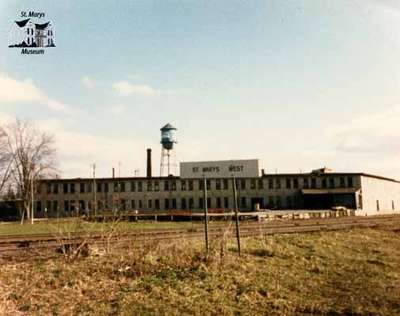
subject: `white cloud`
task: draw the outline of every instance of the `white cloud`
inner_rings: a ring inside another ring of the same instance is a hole
[[[126,81],[119,81],[121,82],[117,82],[112,85],[113,89],[119,93],[124,96],[132,95],[136,95],[153,96],[159,94],[159,91],[158,91],[147,85],[140,85],[132,84]]]
[[[41,90],[38,88],[32,80],[28,79],[21,81],[12,78],[5,74],[0,74],[0,102],[16,103],[17,102],[35,102],[53,111],[66,112],[70,111],[70,108],[66,105],[60,102],[50,98]]]
[[[81,78],[81,81],[83,85],[87,88],[94,88],[96,84],[94,80],[91,78],[87,76],[85,76]]]
[[[113,114],[118,115],[123,114],[126,110],[127,109],[125,105],[119,104],[115,105],[113,105],[109,107],[109,111]]]

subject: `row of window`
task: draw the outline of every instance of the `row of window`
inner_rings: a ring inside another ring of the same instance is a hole
[[[145,209],[156,210],[183,209],[181,210],[204,209],[204,198],[197,199],[190,197],[188,198],[175,199],[177,198],[165,199],[132,200],[122,199],[113,201],[103,200],[97,200],[97,210],[107,210],[111,209],[126,210]],[[53,212],[57,212],[62,210],[66,212],[93,210],[93,202],[82,200],[64,200],[62,208],[57,201],[46,201],[42,204],[41,200],[36,202],[36,211]],[[284,206],[288,208],[299,206],[299,197],[295,196],[267,196],[269,197],[259,198],[257,202],[260,203],[260,207],[277,208]],[[233,207],[233,197],[217,197],[213,198],[209,197],[207,200],[207,207],[220,209]],[[243,209],[247,209],[255,206],[250,203],[252,199],[245,197],[238,198],[238,206]]]
[[[165,180],[161,181],[155,180],[150,181],[135,181],[127,182],[123,181],[105,182],[100,182],[62,183],[62,191],[64,194],[85,193],[92,193],[93,183],[96,188],[96,192],[101,193],[115,192],[140,192],[145,191],[149,192],[154,191],[175,191],[178,189],[182,191],[204,190],[204,180]],[[269,178],[267,181],[268,189],[298,189],[302,188],[306,189],[311,188],[342,188],[354,186],[353,177],[324,177],[319,179],[315,178],[288,178],[284,179],[278,178]],[[264,189],[264,183],[263,179],[236,179],[236,186],[238,190],[253,189]],[[228,179],[214,179],[212,180],[206,180],[206,186],[208,190],[227,190],[232,188]],[[59,183],[47,183],[46,194],[59,194]]]

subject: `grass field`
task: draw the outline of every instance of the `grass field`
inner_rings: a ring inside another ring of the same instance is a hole
[[[71,262],[62,257],[44,261],[39,259],[22,262],[1,262],[0,277],[0,314],[9,315],[27,314],[34,315],[262,315],[400,315],[400,237],[399,232],[367,229],[357,229],[349,231],[294,235],[281,235],[243,239],[243,255],[238,259],[234,240],[223,240],[213,241],[211,252],[205,257],[202,240],[182,241],[156,244],[152,243],[141,244],[141,248],[115,249],[108,253],[95,252]]]
[[[120,231],[148,229],[188,228],[197,227],[202,227],[202,222],[173,222],[169,221],[163,222],[149,221],[151,220],[132,222],[123,221],[119,222],[89,222],[77,219],[71,220],[54,220],[47,222],[36,222],[32,225],[27,222],[22,225],[16,222],[10,223],[0,223],[0,236],[20,234],[36,234],[47,233],[54,234],[70,232],[79,232],[83,231],[90,232],[108,230],[112,227]]]

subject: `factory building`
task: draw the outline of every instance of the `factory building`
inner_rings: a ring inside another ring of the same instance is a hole
[[[180,176],[167,176],[153,177],[151,171],[151,151],[148,150],[148,168],[146,177],[140,177],[53,179],[37,181],[35,199],[35,216],[68,216],[77,212],[88,213],[110,211],[122,211],[137,210],[142,211],[161,210],[184,210],[201,211],[204,206],[204,185],[207,190],[207,204],[209,208],[221,211],[232,210],[235,206],[233,195],[233,183],[236,183],[238,205],[241,211],[264,209],[276,210],[281,209],[330,209],[334,207],[344,207],[355,210],[355,215],[368,215],[394,213],[400,213],[400,182],[393,179],[362,173],[338,173],[326,168],[319,169],[306,173],[265,174],[263,170],[259,171],[257,159],[201,162],[185,162],[180,164]]]

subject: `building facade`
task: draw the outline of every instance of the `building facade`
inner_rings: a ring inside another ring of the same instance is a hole
[[[111,211],[122,211],[137,210],[141,211],[160,210],[186,210],[201,211],[204,206],[204,184],[207,189],[207,204],[210,209],[227,210],[232,210],[235,206],[233,195],[233,183],[236,182],[238,205],[241,211],[248,211],[262,209],[330,209],[336,206],[342,206],[356,210],[356,214],[361,215],[395,213],[400,211],[400,182],[392,179],[361,173],[336,173],[324,168],[309,173],[287,174],[262,174],[256,177],[226,178],[184,178],[172,176],[166,177],[134,177],[93,179],[87,178],[39,180],[36,185],[35,204],[36,216],[68,216],[77,212],[84,213]]]

